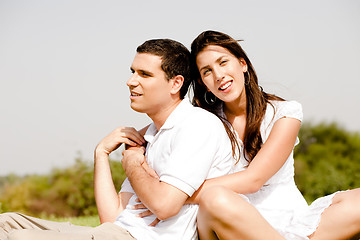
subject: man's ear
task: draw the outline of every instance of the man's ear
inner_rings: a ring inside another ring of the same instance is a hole
[[[171,89],[170,93],[172,94],[176,94],[176,93],[180,92],[180,90],[183,85],[184,81],[184,77],[181,75],[177,75],[168,81],[172,82]]]

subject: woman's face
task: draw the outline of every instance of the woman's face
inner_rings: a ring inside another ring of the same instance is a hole
[[[245,96],[244,74],[247,70],[246,62],[242,59],[238,59],[225,48],[215,45],[211,45],[204,48],[197,56],[196,61],[202,81],[211,92],[218,98],[226,103],[233,102],[239,100]]]

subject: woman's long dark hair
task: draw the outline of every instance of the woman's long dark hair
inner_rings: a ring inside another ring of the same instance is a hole
[[[237,41],[226,34],[214,31],[205,31],[198,36],[191,44],[192,80],[192,87],[194,92],[193,105],[203,108],[217,115],[222,120],[232,144],[233,155],[236,156],[236,149],[240,149],[235,134],[232,130],[230,123],[219,115],[219,108],[223,107],[223,102],[212,94],[212,96],[205,97],[205,94],[209,95],[207,88],[202,82],[201,77],[196,64],[196,56],[206,47],[212,45],[220,46],[226,49],[232,54],[239,59],[244,59],[248,68],[248,73],[245,74],[245,87],[247,103],[246,110],[246,124],[244,138],[244,158],[250,163],[259,151],[263,143],[260,131],[260,126],[266,110],[267,104],[272,100],[278,100],[282,101],[285,100],[275,95],[264,92],[262,88],[258,85],[258,81],[256,73],[248,57]],[[215,99],[215,102],[209,102],[209,97]]]

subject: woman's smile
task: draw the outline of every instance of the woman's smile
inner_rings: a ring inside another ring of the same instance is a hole
[[[232,87],[233,80],[229,80],[231,81],[228,81],[220,85],[220,87],[218,89],[223,92],[226,93],[230,91]]]
[[[247,70],[247,66],[243,63],[226,49],[220,46],[215,45],[211,45],[206,47],[198,54],[196,59],[198,68],[200,72],[201,78],[203,82],[210,91],[217,97],[226,103],[236,101],[237,99],[241,99],[245,97],[244,74]]]

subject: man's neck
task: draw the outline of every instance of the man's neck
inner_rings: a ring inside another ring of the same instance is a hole
[[[159,112],[152,114],[148,114],[148,115],[153,121],[158,131],[161,128],[166,121],[167,119],[170,115],[176,108],[180,103],[181,103],[182,99],[177,99],[173,101],[172,101],[168,104]]]

